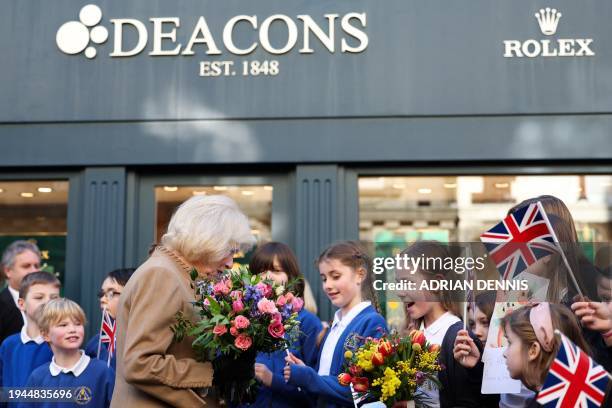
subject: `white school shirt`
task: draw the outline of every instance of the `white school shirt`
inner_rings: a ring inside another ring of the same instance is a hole
[[[358,314],[371,305],[371,302],[365,301],[355,305],[343,318],[342,315],[341,310],[336,311],[333,322],[322,349],[318,373],[320,375],[329,375],[335,349],[340,338],[346,328]]]
[[[429,343],[441,345],[446,334],[450,326],[461,320],[456,316],[449,312],[446,312],[425,329],[423,322],[420,328],[424,333],[426,339]],[[419,391],[423,392],[432,403],[427,406],[439,407],[440,402],[439,391],[438,389],[419,388]]]
[[[49,367],[51,375],[55,377],[62,372],[67,373],[71,372],[77,377],[83,373],[87,367],[90,361],[90,357],[85,354],[83,350],[80,350],[81,356],[80,358],[74,366],[69,368],[59,367],[55,362],[55,356],[53,357]]]
[[[31,338],[27,333],[27,329],[25,325],[24,325],[21,330],[20,335],[21,340],[23,344],[25,344],[31,341],[35,342],[38,345],[44,343],[44,339],[42,335],[40,335],[35,338]]]

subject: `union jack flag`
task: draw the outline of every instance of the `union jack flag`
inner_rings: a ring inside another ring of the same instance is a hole
[[[557,355],[551,366],[542,388],[538,394],[537,401],[546,408],[584,408],[599,407],[604,403],[605,392],[609,379],[609,375],[603,367],[596,363],[583,351],[562,334],[560,334],[562,341]]]
[[[101,343],[108,344],[107,346],[109,355],[109,359],[113,355],[115,348],[116,322],[111,316],[109,312],[104,308],[103,314],[100,335],[100,339]]]
[[[541,258],[560,251],[556,243],[554,232],[549,226],[545,212],[539,201],[513,212],[492,228],[481,235],[480,238],[504,279],[511,279]]]

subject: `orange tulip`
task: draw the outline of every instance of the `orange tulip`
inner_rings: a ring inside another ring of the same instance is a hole
[[[372,364],[376,366],[380,366],[380,365],[384,364],[384,359],[383,355],[379,352],[374,352],[372,355]]]
[[[438,344],[431,344],[428,351],[431,352],[439,352],[441,348],[442,347]]]
[[[388,356],[393,353],[393,348],[390,342],[386,340],[383,340],[379,343],[378,350],[384,357]]]
[[[345,386],[350,384],[351,383],[353,379],[350,374],[346,373],[342,373],[337,376],[339,384]]]

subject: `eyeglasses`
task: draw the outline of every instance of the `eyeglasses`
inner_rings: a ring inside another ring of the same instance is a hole
[[[122,293],[111,289],[111,290],[106,291],[106,292],[102,290],[98,291],[97,296],[100,299],[105,296],[108,300],[112,300],[116,295],[117,297]]]

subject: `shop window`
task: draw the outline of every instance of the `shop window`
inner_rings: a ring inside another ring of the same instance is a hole
[[[66,252],[67,220],[68,197],[69,185],[68,181],[12,181],[0,182],[0,250],[4,250],[10,243],[16,240],[27,240],[37,244],[41,251],[42,255],[41,265],[43,270],[55,274],[63,284],[64,279]]]
[[[563,200],[573,215],[579,239],[582,243],[585,254],[592,261],[595,256],[595,243],[609,242],[612,237],[612,175],[556,175],[546,176],[524,175],[490,176],[450,176],[360,177],[359,182],[359,220],[360,240],[374,244],[377,256],[394,255],[416,240],[436,240],[444,242],[478,242],[480,234],[503,218],[511,207],[525,199],[545,194],[555,196]],[[389,297],[386,309],[389,325],[399,326],[404,312],[397,302],[397,298]],[[386,276],[387,281],[393,280],[395,276]]]
[[[158,243],[166,229],[174,211],[182,202],[195,195],[212,195],[216,194],[226,195],[233,199],[247,216],[249,220],[252,233],[259,242],[271,241],[272,198],[273,190],[272,186],[267,185],[253,186],[176,186],[166,185],[155,187],[156,207],[156,225],[155,236]],[[234,261],[242,264],[248,262],[248,254],[238,254]]]

